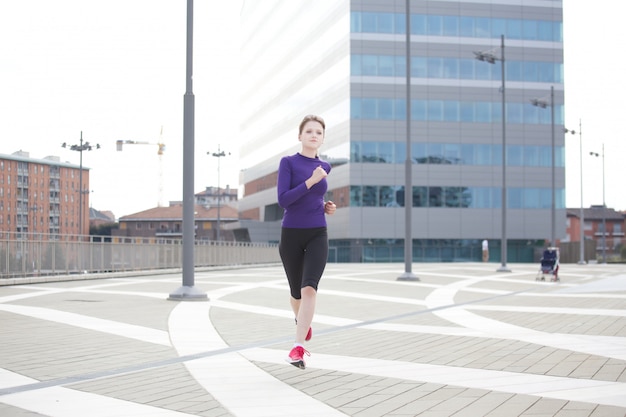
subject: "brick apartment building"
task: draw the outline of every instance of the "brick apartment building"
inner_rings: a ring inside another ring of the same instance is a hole
[[[624,238],[626,226],[626,214],[612,209],[598,205],[583,209],[584,224],[583,225],[583,232],[585,241],[593,240],[596,244],[596,259],[601,260],[605,252],[608,259],[614,256],[619,256],[621,248],[625,242]],[[580,229],[581,223],[580,209],[570,209],[567,209],[567,238],[563,241],[580,242]],[[604,228],[606,224],[606,231]]]
[[[83,192],[82,211],[79,209],[80,195],[79,187],[81,171],[80,166],[60,161],[60,157],[50,156],[40,159],[31,158],[28,152],[19,151],[10,155],[0,154],[0,232],[9,232],[18,235],[37,233],[55,235],[87,235],[89,231],[89,194]],[[89,168],[82,166],[83,190],[89,190]],[[82,212],[82,222],[79,218]]]

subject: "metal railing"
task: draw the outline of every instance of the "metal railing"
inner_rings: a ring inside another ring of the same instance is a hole
[[[7,278],[55,275],[129,271],[182,268],[182,239],[143,238],[133,238],[106,236],[53,235],[37,233],[13,233],[3,232],[0,236],[0,279]],[[277,244],[197,240],[195,246],[194,258],[196,267],[260,264],[280,262]]]

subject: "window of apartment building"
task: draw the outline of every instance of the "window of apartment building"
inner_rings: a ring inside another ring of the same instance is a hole
[[[136,225],[136,229],[141,229],[142,227],[142,226],[141,222],[138,222],[134,225]]]

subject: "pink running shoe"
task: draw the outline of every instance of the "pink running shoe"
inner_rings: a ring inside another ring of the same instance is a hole
[[[310,356],[310,353],[301,346],[296,346],[291,350],[287,359],[285,360],[289,363],[301,369],[305,369],[305,362],[303,358],[304,354]]]

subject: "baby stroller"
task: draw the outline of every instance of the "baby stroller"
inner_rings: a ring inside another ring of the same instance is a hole
[[[548,247],[543,253],[541,260],[541,265],[540,269],[536,278],[537,282],[538,280],[545,281],[545,277],[544,275],[548,274],[552,275],[551,281],[555,282],[560,281],[558,276],[559,264],[559,252],[558,248],[554,247]]]

